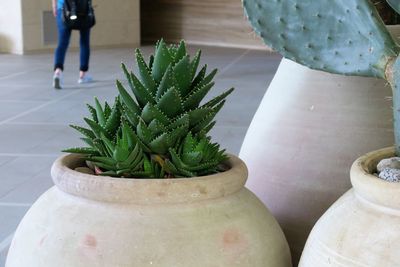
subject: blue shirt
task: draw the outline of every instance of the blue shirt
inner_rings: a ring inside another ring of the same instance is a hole
[[[62,9],[64,2],[64,0],[57,0],[57,9]]]

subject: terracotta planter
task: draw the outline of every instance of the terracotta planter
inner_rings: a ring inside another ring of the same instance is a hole
[[[387,182],[378,178],[371,174],[376,171],[376,165],[380,160],[394,155],[394,149],[390,148],[375,151],[362,156],[354,162],[350,174],[353,187],[329,208],[314,227],[307,241],[300,263],[299,267],[336,267],[343,266],[347,267],[360,266],[382,267],[387,266],[400,266],[400,256],[398,252],[400,248],[400,184]]]
[[[15,234],[6,263],[6,267],[93,267],[98,266],[111,267],[143,267],[148,266],[171,267],[233,267],[265,267],[267,262],[269,267],[287,267],[291,266],[289,249],[284,236],[276,221],[261,202],[249,191],[244,186],[247,176],[246,166],[239,158],[232,156],[229,162],[231,169],[221,174],[188,179],[121,179],[93,176],[71,170],[83,163],[77,155],[68,155],[57,160],[52,167],[52,176],[56,185],[41,196],[28,212],[20,224]]]
[[[392,95],[390,87],[386,85],[384,80],[361,77],[346,77],[312,70],[288,60],[283,59],[250,125],[240,152],[240,156],[249,168],[249,179],[245,185],[265,203],[282,227],[292,251],[293,262],[297,264],[308,235],[315,223],[331,204],[350,188],[348,173],[352,162],[360,155],[379,148],[393,145],[393,134],[391,101],[386,98]]]

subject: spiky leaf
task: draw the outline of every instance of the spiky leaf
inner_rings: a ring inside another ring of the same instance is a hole
[[[192,89],[193,88],[197,87],[202,80],[203,80],[206,74],[207,68],[207,64],[202,67],[202,68],[196,76],[193,81],[191,87],[192,85]]]
[[[93,154],[97,154],[97,151],[95,149],[86,147],[77,147],[75,148],[71,148],[62,150],[62,152],[71,153],[84,154],[88,154],[92,155]]]
[[[187,56],[183,57],[174,67],[173,69],[175,74],[176,82],[177,80],[178,87],[182,96],[186,96],[189,92],[192,78],[191,71],[191,67],[189,59],[189,58],[188,54]]]
[[[189,114],[186,113],[180,117],[176,118],[176,120],[170,124],[168,126],[167,124],[167,129],[170,130],[174,129],[182,125],[186,125],[189,126],[189,118],[190,118]]]
[[[92,106],[90,104],[86,104],[87,107],[91,115],[93,121],[98,122],[98,119],[96,113],[96,109]]]
[[[112,109],[108,103],[106,102],[105,101],[104,108],[104,116],[106,120],[107,120],[110,115],[112,111]]]
[[[158,109],[168,116],[170,118],[172,118],[182,113],[183,109],[182,102],[179,92],[174,88],[176,87],[172,87],[166,91],[160,98],[157,104]]]
[[[194,109],[198,107],[200,103],[206,95],[214,85],[213,81],[212,83],[206,84],[201,87],[195,89],[186,99],[183,104],[183,105],[186,110],[190,110]]]
[[[95,138],[95,134],[90,130],[86,128],[74,125],[71,125],[69,126],[73,128],[82,134],[90,139],[94,139]]]
[[[155,100],[150,90],[147,89],[139,80],[133,73],[131,73],[131,77],[132,85],[133,85],[131,89],[134,94],[139,105],[139,106],[143,107],[144,106],[148,103],[150,103],[154,104],[155,102]]]
[[[172,65],[169,65],[158,87],[156,97],[157,102],[161,96],[170,88],[178,85],[176,81],[175,76],[173,72]]]
[[[90,127],[97,138],[101,138],[101,136],[102,134],[110,138],[110,133],[109,133],[100,125],[96,122],[87,118],[84,118],[85,121]]]
[[[150,69],[145,62],[143,56],[138,48],[135,51],[136,58],[136,62],[137,62],[141,80],[144,85],[152,94],[154,96],[157,89],[157,86],[155,81],[151,75],[151,71]]]
[[[156,119],[153,119],[148,126],[148,128],[153,134],[153,135],[157,136],[164,132],[166,132],[168,131],[166,126],[164,125]]]
[[[180,61],[183,57],[187,55],[185,42],[182,40],[179,44],[178,48],[177,49],[174,57],[174,61],[175,63]]]
[[[215,69],[214,70],[201,80],[199,84],[202,85],[209,84],[213,79],[218,71],[219,70]]]
[[[167,152],[169,147],[168,143],[168,134],[166,133],[164,133],[152,140],[149,144],[150,149],[155,153],[164,154]]]
[[[147,103],[145,107],[143,109],[141,113],[141,117],[146,123],[150,123],[152,120],[156,119],[164,125],[168,125],[170,123],[170,119],[160,110],[156,107],[149,103]]]
[[[142,121],[140,121],[137,127],[137,134],[140,139],[145,143],[149,143],[153,138],[154,137],[152,131],[148,129],[147,125]]]
[[[199,64],[201,56],[201,50],[199,50],[196,54],[191,63],[190,64],[190,70],[191,80],[193,80],[196,74]]]
[[[204,104],[202,107],[214,107],[222,101],[230,94],[233,92],[234,88],[232,88],[230,89],[216,97]]]
[[[154,79],[156,82],[160,82],[166,70],[169,65],[173,60],[173,59],[168,49],[168,48],[163,40],[160,40],[156,51],[154,57],[154,62],[152,65],[152,75]]]
[[[119,94],[123,102],[129,110],[136,114],[137,114],[140,112],[140,108],[139,107],[134,100],[126,90],[119,80],[117,80],[116,83]]]
[[[190,125],[191,127],[195,125],[204,119],[204,118],[209,116],[213,111],[214,110],[212,108],[204,107],[201,108],[195,109],[191,111],[188,113],[189,117]]]

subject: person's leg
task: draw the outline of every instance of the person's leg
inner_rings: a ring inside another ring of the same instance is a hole
[[[64,69],[64,64],[65,58],[69,43],[71,34],[71,30],[67,28],[64,24],[62,20],[62,11],[59,9],[57,13],[56,22],[57,20],[58,36],[58,43],[57,47],[55,51],[54,62],[54,69],[53,86],[58,89],[61,89],[61,74]]]
[[[57,16],[56,21],[57,19],[58,35],[58,45],[55,51],[55,55],[54,70],[59,69],[63,72],[64,67],[64,63],[66,54],[69,44],[71,34],[71,30],[67,28],[64,24],[62,20],[62,11],[58,10]]]
[[[86,29],[84,30],[80,30],[80,68],[79,81],[80,83],[84,82],[88,82],[92,80],[89,76],[85,75],[89,68],[90,50],[90,29]]]

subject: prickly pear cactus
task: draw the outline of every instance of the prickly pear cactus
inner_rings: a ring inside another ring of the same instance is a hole
[[[397,55],[399,49],[391,37],[374,6],[367,0],[243,0],[245,11],[254,29],[263,39],[266,44],[278,51],[285,57],[311,68],[339,74],[364,76],[385,77],[385,69],[388,59]]]
[[[398,0],[387,0],[387,3],[398,13],[400,13],[400,1]]]
[[[374,5],[368,0],[243,0],[245,12],[254,29],[263,39],[265,43],[281,53],[285,57],[311,68],[339,74],[350,75],[378,77],[386,79],[391,84],[393,91],[393,107],[396,150],[396,154],[400,156],[400,62],[399,55],[400,49],[387,30]],[[386,0],[398,13],[400,10],[400,0]]]

